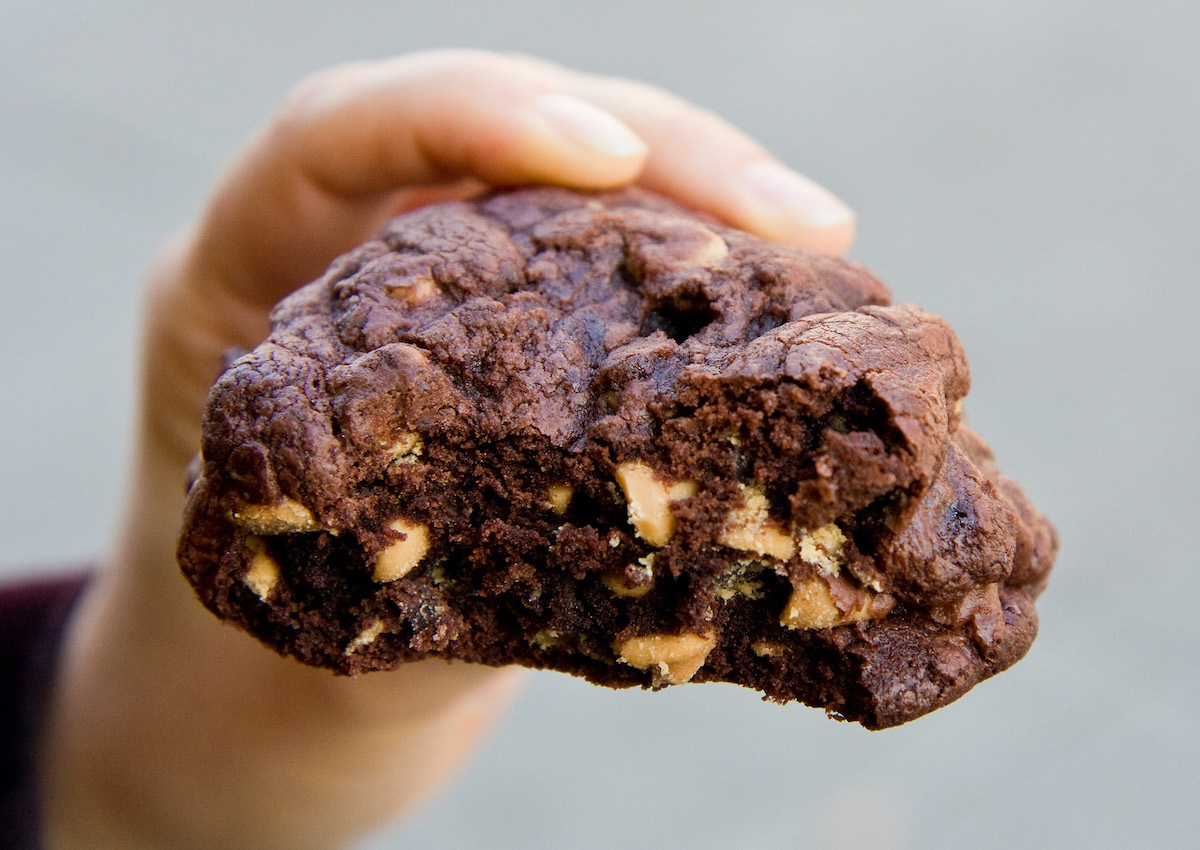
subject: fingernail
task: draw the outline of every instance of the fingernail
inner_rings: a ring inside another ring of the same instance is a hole
[[[783,211],[785,215],[798,220],[807,227],[821,229],[843,225],[855,219],[853,211],[842,201],[822,186],[775,161],[757,161],[747,164],[742,170],[741,175],[744,183],[761,204]]]
[[[551,93],[538,96],[533,103],[534,109],[562,136],[596,154],[619,157],[631,157],[644,155],[648,150],[646,143],[624,123],[608,112],[584,100],[566,94]]]

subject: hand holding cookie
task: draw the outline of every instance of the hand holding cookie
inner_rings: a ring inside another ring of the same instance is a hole
[[[108,570],[89,588],[69,637],[46,749],[46,813],[51,843],[63,846],[328,846],[387,820],[422,800],[443,782],[502,704],[516,674],[477,666],[415,663],[389,674],[347,681],[285,661],[211,618],[195,601],[175,566],[174,549],[183,497],[184,468],[198,447],[202,405],[227,348],[253,346],[266,334],[268,310],[279,298],[320,274],[330,259],[365,239],[394,213],[434,200],[470,195],[486,185],[541,182],[602,189],[636,182],[758,234],[835,254],[846,249],[853,231],[853,215],[829,193],[778,164],[754,142],[708,113],[652,88],[626,81],[584,75],[528,58],[444,51],[334,69],[301,84],[235,161],[202,215],[163,254],[152,273],[147,295],[141,415],[127,516]]]

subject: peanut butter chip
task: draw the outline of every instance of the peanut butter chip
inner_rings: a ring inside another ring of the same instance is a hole
[[[429,547],[428,527],[423,524],[414,524],[402,519],[396,519],[387,526],[392,530],[405,535],[404,539],[393,542],[380,551],[376,557],[373,576],[376,582],[384,583],[394,581],[404,576],[419,564],[426,554]]]
[[[631,564],[625,571],[604,573],[601,577],[602,583],[613,593],[618,596],[630,598],[640,598],[648,593],[653,587],[653,564],[655,557],[655,553],[650,553],[646,556],[639,559],[636,564]],[[630,572],[634,573],[637,580],[632,582],[629,576]]]
[[[848,612],[841,611],[833,597],[829,584],[823,578],[810,578],[797,583],[780,617],[780,624],[791,629],[813,629],[828,628],[870,618],[871,614],[871,594],[866,591],[860,604]]]
[[[695,246],[690,252],[679,258],[679,265],[684,267],[705,268],[715,266],[728,256],[729,252],[727,243],[717,234],[702,227],[699,232],[706,238],[697,239]]]
[[[441,293],[441,289],[429,274],[422,274],[402,279],[386,288],[388,295],[411,307],[417,306],[425,302],[431,297]]]
[[[375,640],[384,630],[384,624],[381,620],[375,619],[359,633],[351,643],[344,649],[344,654],[348,656],[352,655],[357,651],[372,644]]]
[[[846,537],[840,528],[835,523],[830,523],[813,531],[805,533],[800,540],[800,555],[803,560],[817,565],[824,575],[837,576],[845,559],[844,552]]]
[[[788,561],[795,553],[795,542],[782,526],[773,520],[769,513],[769,504],[761,485],[753,483],[739,486],[743,494],[743,505],[729,512],[717,543],[735,549],[772,557],[782,561]]]
[[[720,264],[729,254],[728,244],[718,234],[698,223],[677,219],[670,228],[660,234],[660,238],[654,239],[634,240],[638,244],[634,251],[653,266],[675,269],[696,269],[711,268]]]
[[[249,566],[243,577],[243,582],[257,595],[260,600],[265,602],[278,583],[280,576],[280,568],[276,561],[267,553],[264,541],[257,536],[251,535],[245,539],[245,545],[251,553],[251,558]]]
[[[557,647],[562,644],[562,636],[559,631],[551,629],[543,629],[535,633],[530,639],[530,643],[543,651]]]
[[[698,483],[692,480],[685,480],[669,484],[662,481],[649,466],[640,461],[627,461],[617,467],[615,476],[626,497],[629,520],[639,537],[653,546],[665,546],[674,534],[676,520],[669,503],[694,496],[698,491]]]
[[[714,635],[687,634],[679,635],[655,634],[629,638],[614,645],[619,661],[640,669],[649,669],[653,671],[656,684],[682,684],[690,681],[704,664],[717,643]]]
[[[767,563],[759,561],[743,561],[737,563],[725,574],[714,581],[714,594],[716,598],[726,602],[740,596],[752,599],[761,599],[763,586],[758,576]]]
[[[279,502],[269,505],[251,505],[233,513],[233,519],[239,525],[257,534],[276,534],[318,531],[322,528],[309,510],[298,501],[286,497]]]
[[[416,432],[402,432],[397,438],[386,450],[393,458],[393,463],[414,464],[423,452],[424,446],[422,436]]]
[[[551,485],[547,488],[546,495],[546,500],[549,505],[552,512],[559,516],[565,515],[568,509],[574,493],[573,487],[566,485]]]

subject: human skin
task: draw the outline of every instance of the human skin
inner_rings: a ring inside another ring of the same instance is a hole
[[[184,469],[197,450],[203,403],[226,350],[252,347],[267,335],[267,312],[282,296],[319,275],[334,257],[371,236],[390,216],[431,201],[467,196],[491,185],[546,183],[594,189],[638,183],[760,235],[837,255],[849,246],[855,222],[848,208],[827,191],[781,165],[758,144],[712,114],[643,83],[577,73],[533,58],[462,51],[439,51],[329,69],[300,84],[234,160],[195,222],[171,240],[151,267],[145,292],[139,417],[125,515],[114,550],[78,605],[69,627],[42,747],[44,817],[47,845],[58,848],[333,848],[411,811],[443,785],[510,700],[522,673],[435,660],[412,663],[387,673],[344,679],[280,658],[247,636],[218,622],[197,603],[175,565],[174,549],[184,496]]]

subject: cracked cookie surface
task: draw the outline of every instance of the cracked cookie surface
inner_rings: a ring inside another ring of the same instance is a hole
[[[204,424],[201,473],[191,488],[179,552],[181,566],[206,606],[287,655],[350,674],[432,655],[562,670],[614,688],[729,680],[779,701],[797,700],[873,728],[896,725],[945,704],[1023,656],[1037,631],[1033,601],[1044,585],[1056,547],[1053,530],[1014,483],[1000,474],[984,442],[962,422],[961,403],[969,384],[965,355],[946,322],[911,305],[891,305],[888,290],[858,264],[759,240],[634,189],[597,195],[543,188],[498,193],[476,201],[434,206],[401,217],[275,309],[269,340],[232,364],[213,388]]]

